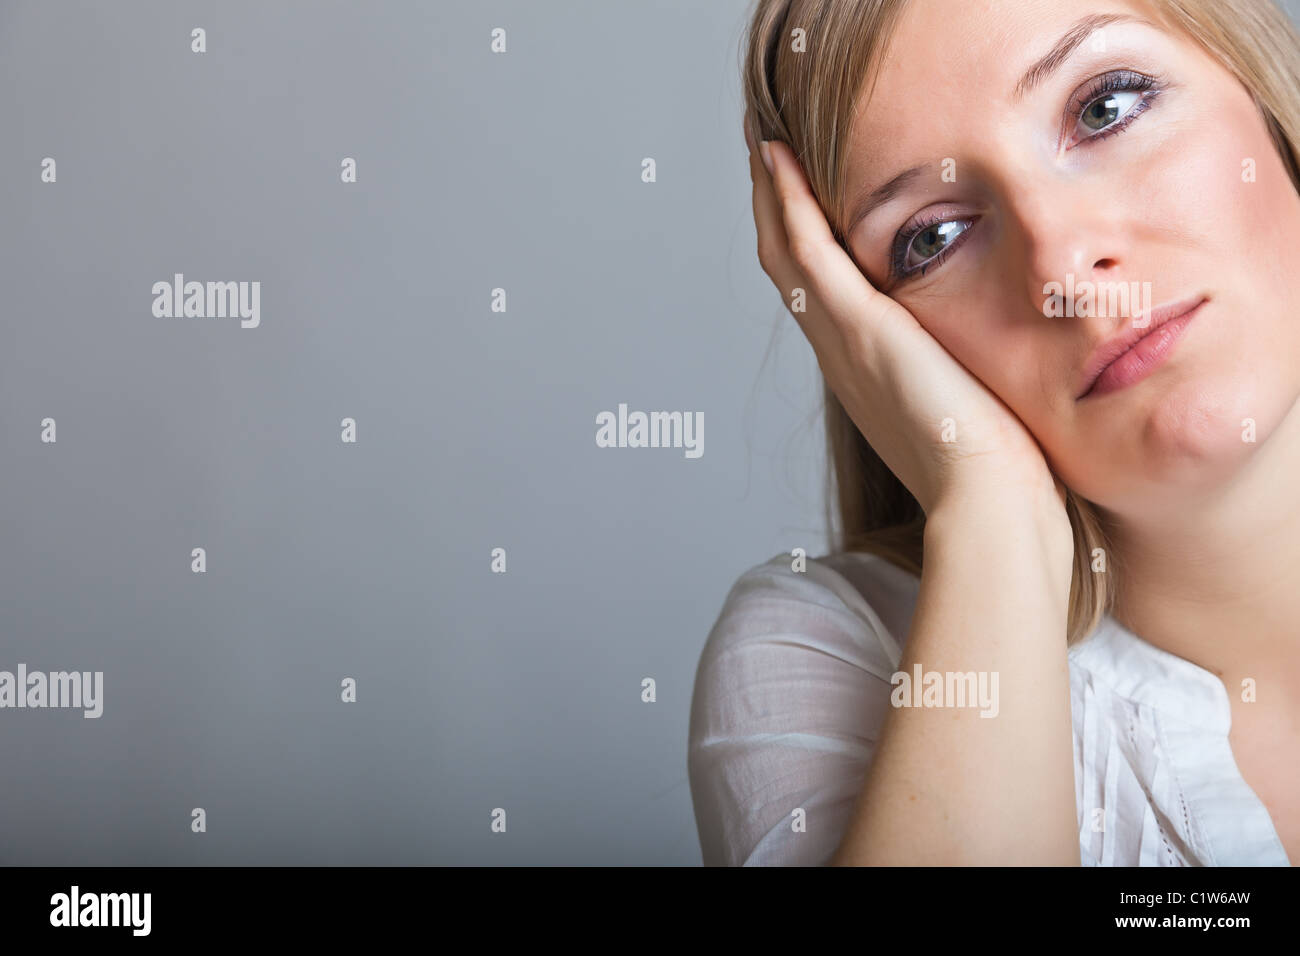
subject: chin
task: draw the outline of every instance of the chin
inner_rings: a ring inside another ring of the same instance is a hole
[[[1176,381],[1156,391],[1146,405],[1134,447],[1145,482],[1162,488],[1209,492],[1227,483],[1258,453],[1297,401],[1294,389],[1283,390],[1259,378],[1234,369],[1234,374]]]
[[[1157,375],[1109,398],[1115,406],[1103,417],[1103,427],[1086,439],[1087,447],[1107,450],[1074,460],[1075,469],[1053,468],[1066,484],[1087,499],[1114,513],[1154,513],[1194,506],[1195,498],[1225,487],[1256,456],[1296,402],[1297,392],[1266,385],[1257,377],[1224,374],[1217,379]],[[1254,420],[1253,441],[1247,424],[1245,418]]]

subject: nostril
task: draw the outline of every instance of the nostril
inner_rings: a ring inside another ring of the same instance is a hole
[[[1115,260],[1108,258],[1103,258],[1096,261],[1093,268],[1096,269],[1113,269],[1117,264]]]

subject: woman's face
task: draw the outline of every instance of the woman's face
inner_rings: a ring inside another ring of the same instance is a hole
[[[1075,491],[1117,514],[1178,506],[1225,479],[1273,432],[1300,396],[1300,201],[1249,93],[1218,61],[1180,34],[1165,30],[1141,7],[1124,3],[1030,0],[994,5],[983,0],[911,0],[898,25],[870,100],[860,101],[850,149],[846,199],[852,216],[875,191],[908,171],[847,234],[848,249],[873,284],[904,305],[945,348],[1002,399],[1035,435],[1055,473]],[[1080,397],[1098,363],[1097,350],[1120,336],[1145,334],[1160,324],[1162,307],[1207,299],[1190,317],[1168,323],[1102,376],[1093,392]]]

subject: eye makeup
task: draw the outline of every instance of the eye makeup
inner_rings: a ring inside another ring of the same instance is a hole
[[[1090,114],[1096,115],[1093,108],[1099,105],[1111,108],[1100,115],[1104,117],[1112,110],[1116,113],[1115,118],[1106,125],[1066,145],[1066,148],[1095,142],[1122,131],[1151,106],[1163,87],[1158,77],[1127,69],[1122,69],[1109,72],[1093,79],[1071,98],[1063,121],[1062,140],[1069,135],[1068,123],[1073,117],[1076,127]],[[1126,109],[1119,113],[1116,94],[1138,93],[1136,101]]]
[[[1094,77],[1079,87],[1069,100],[1062,120],[1060,138],[1062,149],[1067,150],[1089,145],[1122,132],[1151,107],[1164,88],[1164,83],[1159,77],[1130,69],[1115,69]],[[923,214],[903,227],[895,236],[889,252],[889,291],[940,265],[965,241],[980,218],[976,215],[956,216],[943,210]],[[917,240],[925,244],[921,253],[942,241],[943,247],[917,262],[915,258]],[[1074,137],[1081,125],[1087,127],[1086,118],[1105,122],[1086,135]],[[1136,94],[1136,100],[1123,107],[1123,94]]]

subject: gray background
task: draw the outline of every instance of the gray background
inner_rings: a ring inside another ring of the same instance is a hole
[[[0,710],[0,862],[14,864],[699,864],[686,767],[689,702],[697,657],[729,587],[744,569],[795,546],[824,551],[816,362],[757,262],[740,112],[737,48],[748,4],[739,0],[277,3],[0,3],[0,253],[6,297],[0,345],[0,431],[4,456],[0,587],[0,669],[104,671],[104,716],[93,721],[72,710]],[[152,284],[178,272],[196,281],[261,281],[261,327],[242,330],[237,319],[154,318]],[[596,415],[623,402],[632,409],[704,412],[704,451],[596,448]],[[340,183],[342,157],[358,159],[358,184]],[[508,573],[490,573],[491,548],[507,548]],[[358,703],[340,702],[342,677],[358,679]],[[339,441],[342,417],[358,420],[357,444]],[[208,53],[190,53],[192,27],[207,29]],[[489,52],[494,26],[507,28],[508,53]],[[207,574],[189,570],[194,546],[208,549]],[[57,419],[57,444],[38,440],[44,417]],[[39,181],[43,157],[57,160],[57,184]],[[492,288],[507,289],[508,312],[490,312]],[[492,808],[507,809],[507,833],[490,832]],[[207,810],[207,833],[191,833],[191,808]],[[644,156],[656,158],[658,182],[640,182]],[[641,678],[657,680],[657,703],[641,702]]]
[[[758,264],[739,114],[738,46],[749,0],[438,2],[5,2],[0,2],[0,263],[6,296],[0,344],[0,437],[4,454],[0,567],[0,669],[104,671],[104,716],[90,721],[74,710],[0,710],[0,862],[14,864],[699,864],[686,769],[688,710],[697,655],[730,586],[743,570],[793,546],[824,552],[817,364]],[[155,319],[151,286],[178,271],[196,280],[262,282],[262,327],[241,330],[237,319]],[[705,451],[596,448],[594,416],[623,402],[633,409],[703,411]],[[359,183],[339,182],[342,157],[358,159]],[[339,442],[342,417],[358,420],[358,444]],[[489,553],[506,547],[509,572],[490,574]],[[207,28],[208,53],[190,53],[192,27]],[[358,703],[339,701],[342,677],[358,680]],[[208,549],[207,574],[189,571],[194,546]],[[488,51],[495,26],[507,28],[508,53]],[[58,184],[39,182],[44,156],[57,160]],[[39,442],[44,417],[58,420],[58,443]],[[656,158],[658,182],[640,182],[642,157]],[[507,289],[508,312],[489,311],[492,288]],[[191,808],[207,810],[207,833],[190,832]],[[508,811],[507,833],[490,832],[492,808]],[[658,702],[640,702],[645,676],[657,680]]]

